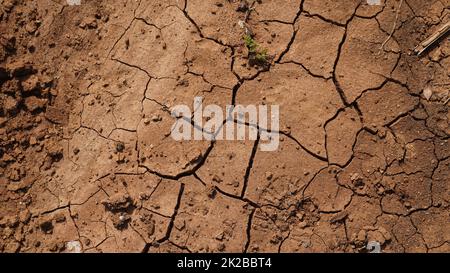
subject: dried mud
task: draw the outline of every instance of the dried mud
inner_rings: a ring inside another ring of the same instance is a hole
[[[249,13],[238,11],[239,1],[217,0],[134,0],[100,1],[82,0],[80,6],[68,6],[66,1],[46,0],[33,1],[3,0],[0,12],[0,252],[366,252],[367,242],[378,241],[383,252],[450,252],[450,113],[448,104],[450,79],[450,42],[447,37],[421,58],[411,55],[414,47],[450,18],[450,2],[446,0],[405,0],[397,15],[399,1],[387,0],[380,6],[370,6],[359,0],[326,0],[256,1]],[[178,104],[192,105],[195,96],[203,96],[205,104],[280,104],[280,148],[273,153],[259,150],[260,141],[176,141],[169,137],[174,119],[167,109]],[[247,16],[248,27],[260,45],[268,50],[270,64],[262,67],[250,66],[243,38],[244,30],[237,24]],[[423,92],[427,88],[434,90],[430,99]],[[393,35],[387,40],[395,24]]]

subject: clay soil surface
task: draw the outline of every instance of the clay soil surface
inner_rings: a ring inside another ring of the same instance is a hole
[[[363,0],[265,0],[256,1],[216,0],[128,0],[106,1],[81,0],[81,5],[70,5],[64,0],[1,0],[0,18],[0,252],[367,252],[367,243],[378,242],[382,252],[450,252],[450,113],[449,105],[450,75],[450,40],[446,37],[420,58],[411,53],[415,46],[450,20],[450,0],[382,0],[380,5],[369,5]],[[221,141],[176,141],[169,136],[175,119],[170,113],[171,107],[181,104],[192,105],[195,96],[203,96],[204,104],[231,105],[280,105],[280,147],[274,152],[261,152],[259,140]],[[256,62],[243,38],[246,33],[268,53]]]

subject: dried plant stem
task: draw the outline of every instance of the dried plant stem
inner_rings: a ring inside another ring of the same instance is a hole
[[[397,25],[397,23],[403,3],[404,0],[400,0],[400,2],[398,8],[396,12],[395,22],[394,23],[391,31],[389,36],[387,38],[382,44],[381,46],[381,50],[385,50],[385,46],[392,37],[396,29]]]

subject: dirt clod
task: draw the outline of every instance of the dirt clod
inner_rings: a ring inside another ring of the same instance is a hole
[[[113,212],[126,210],[132,206],[133,202],[130,196],[126,194],[118,193],[101,202],[104,205],[106,209],[111,211]]]
[[[47,234],[51,234],[53,231],[53,224],[51,220],[45,220],[41,222],[39,226],[42,231]]]

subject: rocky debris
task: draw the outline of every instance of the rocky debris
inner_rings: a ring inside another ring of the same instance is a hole
[[[131,220],[131,216],[130,215],[134,209],[135,205],[132,198],[128,194],[124,193],[117,193],[111,196],[110,196],[105,200],[101,201],[106,210],[111,213],[110,217],[114,227],[119,230],[126,229]]]
[[[112,220],[114,227],[119,230],[122,230],[127,228],[129,221],[130,223],[131,218],[128,214],[124,213],[118,213],[120,214],[113,215]]]
[[[96,29],[98,26],[97,19],[94,17],[89,17],[84,19],[80,22],[79,27],[83,29]]]
[[[82,251],[82,247],[80,241],[70,241],[66,243],[66,245],[65,249],[67,253],[81,253]]]
[[[34,97],[29,97],[25,99],[25,105],[27,109],[31,112],[34,112],[38,110],[43,110],[43,109],[47,104],[48,100],[46,99],[42,99],[32,96]]]
[[[13,192],[26,191],[32,186],[35,180],[31,177],[25,177],[25,178],[15,182],[9,183],[7,187],[8,190]]]
[[[19,102],[17,99],[7,96],[9,97],[6,97],[1,106],[2,106],[3,110],[4,113],[11,116],[16,114],[19,106]]]
[[[17,182],[18,181],[25,177],[26,173],[26,171],[25,167],[17,163],[15,163],[8,167],[6,171],[6,176],[9,180]]]
[[[56,145],[55,145],[47,148],[47,151],[45,159],[43,164],[41,168],[44,170],[46,170],[50,169],[53,165],[55,163],[60,162],[63,158],[63,151],[61,147]]]
[[[18,162],[23,164],[25,159],[33,157],[42,151],[42,141],[45,135],[48,139],[51,135],[41,134],[43,128],[38,128],[43,119],[39,115],[45,111],[51,97],[47,89],[51,84],[51,80],[47,79],[41,81],[35,69],[29,63],[17,61],[8,65],[1,69],[3,82],[0,86],[0,128],[4,128],[6,138],[0,140],[0,167],[6,168],[6,173],[8,178],[13,181],[18,181],[26,175],[14,166],[8,167],[11,163]],[[30,186],[28,182],[14,185],[9,185],[8,188],[11,192],[16,192],[20,190],[26,189]],[[52,155],[51,158],[41,159],[44,163],[44,169],[49,169],[54,161],[60,160],[60,155],[56,156]],[[21,130],[26,130],[28,135],[21,134]],[[29,150],[36,147],[33,151]]]
[[[351,185],[355,191],[359,194],[365,194],[366,192],[366,185],[364,181],[364,176],[358,173],[353,173],[350,179],[352,183]]]
[[[44,75],[39,76],[33,66],[29,63],[17,61],[6,66],[6,68],[0,68],[2,81],[0,97],[2,97],[2,103],[0,105],[0,116],[5,115],[10,118],[15,117],[23,109],[35,114],[37,110],[44,110],[52,96],[49,89],[53,81]]]
[[[101,202],[105,207],[108,211],[115,212],[126,211],[131,208],[134,204],[132,199],[128,194],[118,193]]]
[[[369,243],[374,243],[379,244],[380,248],[384,246],[391,241],[392,237],[390,233],[386,229],[382,227],[364,226],[359,232],[351,235],[351,242],[354,247],[359,251],[367,251],[367,247]]]
[[[22,91],[25,93],[30,93],[40,88],[40,82],[39,78],[35,75],[31,75],[31,76],[21,82]]]

